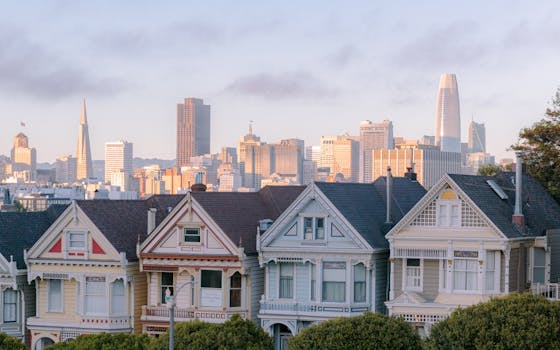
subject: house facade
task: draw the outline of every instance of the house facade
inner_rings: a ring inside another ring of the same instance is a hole
[[[106,332],[113,333],[139,333],[141,328],[135,316],[140,314],[141,306],[146,303],[146,277],[140,272],[136,252],[136,243],[147,235],[149,220],[154,227],[157,220],[161,221],[182,196],[153,196],[146,200],[101,200],[73,202],[44,233],[27,253],[28,282],[36,285],[36,316],[28,319],[27,324],[30,334],[31,349],[37,350],[54,343],[68,340],[82,334]],[[159,211],[161,215],[148,218],[150,210]]]
[[[426,192],[421,185],[406,178],[393,178],[388,196],[386,178],[381,178],[370,184],[342,183],[312,183],[259,238],[259,261],[265,270],[265,291],[261,301],[259,316],[262,328],[275,337],[275,349],[284,349],[288,338],[314,323],[342,316],[355,316],[367,311],[384,312],[387,282],[388,243],[383,236],[394,223],[398,221]],[[389,210],[387,212],[387,198],[390,198]]]
[[[175,299],[175,320],[179,322],[197,319],[202,321],[218,323],[226,321],[235,313],[256,322],[260,297],[264,291],[263,270],[259,267],[255,240],[259,225],[276,219],[281,213],[304,189],[299,186],[266,187],[254,193],[190,191],[162,223],[150,234],[140,247],[140,258],[141,268],[147,275],[147,301],[141,309],[142,331],[147,334],[157,335],[166,331],[169,326],[170,309],[166,302],[166,295],[173,295]]]
[[[25,322],[28,317],[35,316],[35,285],[27,283],[27,271],[24,260],[24,250],[29,249],[50,225],[64,210],[65,206],[53,205],[47,211],[35,212],[0,212],[0,303],[1,307],[0,318],[0,332],[16,337],[29,345],[29,337],[25,327]]]
[[[428,333],[431,325],[445,318],[457,307],[468,306],[488,300],[494,296],[527,291],[533,285],[550,281],[550,253],[546,248],[546,233],[560,227],[560,207],[534,179],[527,175],[517,176],[513,173],[501,173],[493,177],[462,175],[445,175],[386,236],[390,245],[390,274],[389,299],[386,303],[390,315],[399,316],[416,326],[422,334]]]

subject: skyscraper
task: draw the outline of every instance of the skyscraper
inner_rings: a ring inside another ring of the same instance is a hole
[[[28,142],[28,137],[24,134],[20,132],[14,138],[14,145],[11,151],[12,169],[14,177],[23,179],[26,183],[35,179],[36,175],[36,152],[35,148],[30,148]]]
[[[291,138],[291,139],[282,140],[274,145],[274,172],[284,176],[290,176],[295,177],[298,184],[302,184],[303,178],[303,170],[304,150],[305,148],[303,140]]]
[[[109,142],[105,143],[105,182],[111,182],[111,175],[116,172],[123,172],[125,177],[131,177],[133,174],[132,158],[133,160],[133,144],[123,140],[116,142]]]
[[[191,157],[210,153],[210,105],[205,105],[202,99],[194,98],[185,98],[183,104],[177,104],[177,134],[176,165],[179,167],[190,165]]]
[[[94,176],[93,175],[93,170],[91,153],[88,127],[87,120],[85,98],[82,98],[82,110],[80,123],[78,137],[77,150],[76,154],[77,164],[77,168],[76,175],[78,180],[80,180]]]
[[[373,181],[372,174],[372,151],[378,149],[394,149],[393,130],[393,126],[391,121],[385,120],[381,123],[373,123],[368,120],[360,122],[360,134],[359,157],[359,182],[366,183]]]
[[[484,123],[477,123],[472,120],[469,126],[468,145],[469,153],[486,152],[485,126]]]
[[[435,142],[440,148],[442,152],[454,152],[461,153],[460,110],[458,88],[455,74],[442,74],[440,78],[437,100],[436,113],[436,119]]]

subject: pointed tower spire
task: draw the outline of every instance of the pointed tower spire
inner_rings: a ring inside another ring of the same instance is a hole
[[[85,98],[82,98],[82,109],[79,129],[76,155],[77,161],[77,179],[80,180],[88,178],[93,176],[93,170],[88,128],[86,111]]]

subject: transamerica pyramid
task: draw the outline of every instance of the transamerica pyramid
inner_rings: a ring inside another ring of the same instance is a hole
[[[82,110],[80,123],[78,137],[77,149],[76,153],[77,163],[77,179],[80,180],[88,178],[93,177],[93,170],[90,146],[88,127],[87,120],[85,98],[82,98]]]

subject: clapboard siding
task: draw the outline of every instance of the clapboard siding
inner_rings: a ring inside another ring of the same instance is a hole
[[[403,259],[396,259],[394,263],[394,296],[395,298],[399,296],[402,292],[402,275],[403,263]]]
[[[389,251],[377,254],[375,258],[375,265],[374,274],[372,277],[372,281],[375,280],[375,286],[373,298],[374,302],[374,311],[386,314],[386,308],[384,303],[387,299],[388,295],[387,291],[388,289],[388,261]]]
[[[260,267],[258,262],[258,258],[255,254],[254,256],[250,256],[244,261],[245,266],[249,271],[248,279],[246,285],[246,295],[248,295],[249,307],[249,315],[250,319],[258,325],[259,323],[257,316],[260,308],[260,301],[261,297],[264,293],[264,269]]]
[[[310,290],[309,291],[310,285],[310,273],[309,271],[310,267],[310,263],[304,264],[296,264],[296,300],[300,301],[304,301],[309,300]]]
[[[438,260],[424,260],[423,265],[423,297],[430,299],[434,299],[438,296],[439,282],[439,265],[440,265]]]
[[[278,297],[278,264],[273,263],[269,263],[268,265],[267,263],[268,269],[268,279],[269,287],[268,285],[269,298],[272,299],[277,299]]]
[[[138,265],[137,263],[128,266],[128,274],[133,276],[133,280],[132,284],[133,288],[133,300],[134,298],[133,309],[131,315],[131,319],[133,323],[133,332],[136,334],[142,334],[142,326],[140,321],[142,309],[142,305],[146,305],[147,299],[147,282],[146,278],[145,273],[139,271]]]

